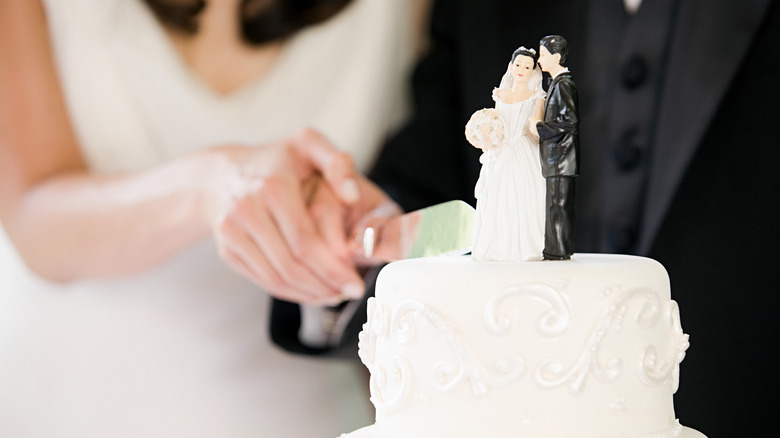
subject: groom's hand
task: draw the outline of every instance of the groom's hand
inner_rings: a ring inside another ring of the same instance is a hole
[[[358,266],[375,265],[378,261],[366,259],[364,255],[362,239],[362,233],[368,224],[383,222],[390,218],[395,217],[403,213],[402,209],[377,186],[373,182],[362,176],[356,176],[360,195],[358,202],[351,204],[346,204],[338,201],[329,186],[319,183],[311,198],[309,207],[312,218],[318,226],[318,230],[333,251]]]
[[[537,123],[541,121],[540,120],[535,118],[529,118],[528,123],[528,130],[531,135],[538,140],[539,136],[537,127]]]

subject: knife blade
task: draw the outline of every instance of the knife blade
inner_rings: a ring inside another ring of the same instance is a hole
[[[388,219],[377,218],[356,231],[355,237],[364,258],[368,260],[390,262],[404,259],[444,255],[459,255],[468,253],[471,248],[474,230],[475,209],[463,201],[454,200],[439,204]]]

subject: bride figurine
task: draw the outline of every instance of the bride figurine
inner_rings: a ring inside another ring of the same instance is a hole
[[[541,173],[538,139],[529,131],[529,124],[535,123],[542,117],[545,94],[541,86],[542,73],[536,61],[537,55],[536,50],[520,47],[513,54],[506,72],[498,88],[493,91],[494,109],[482,109],[473,115],[466,126],[466,136],[470,143],[483,151],[480,160],[482,166],[475,190],[477,209],[472,255],[474,260],[541,260],[544,240],[545,208],[545,181]]]

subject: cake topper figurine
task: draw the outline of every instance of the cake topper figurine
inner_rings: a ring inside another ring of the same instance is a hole
[[[543,256],[545,260],[569,260],[573,252],[573,238],[575,191],[575,178],[578,174],[579,132],[578,95],[576,86],[568,69],[564,66],[568,53],[567,41],[557,34],[541,38],[538,63],[543,71],[550,74],[552,78],[544,108],[543,119],[531,127],[531,131],[538,136],[542,174],[546,180],[546,218]]]
[[[492,91],[495,108],[478,110],[466,124],[466,137],[471,144],[483,151],[480,160],[482,166],[475,190],[477,205],[472,252],[472,258],[476,260],[540,260],[542,256],[544,225],[545,182],[542,176],[538,140],[531,128],[542,116],[545,94],[541,85],[542,73],[536,61],[537,51],[532,48],[519,47],[512,55],[500,85]]]

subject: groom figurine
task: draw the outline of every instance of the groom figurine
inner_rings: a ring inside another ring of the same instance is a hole
[[[544,260],[569,260],[573,252],[573,238],[575,191],[575,177],[578,173],[579,123],[577,89],[568,69],[564,66],[568,53],[567,42],[562,36],[552,35],[541,38],[538,63],[543,71],[551,75],[552,81],[549,87],[542,121],[538,121],[531,129],[537,131],[539,137],[542,174],[546,181],[546,214]]]

